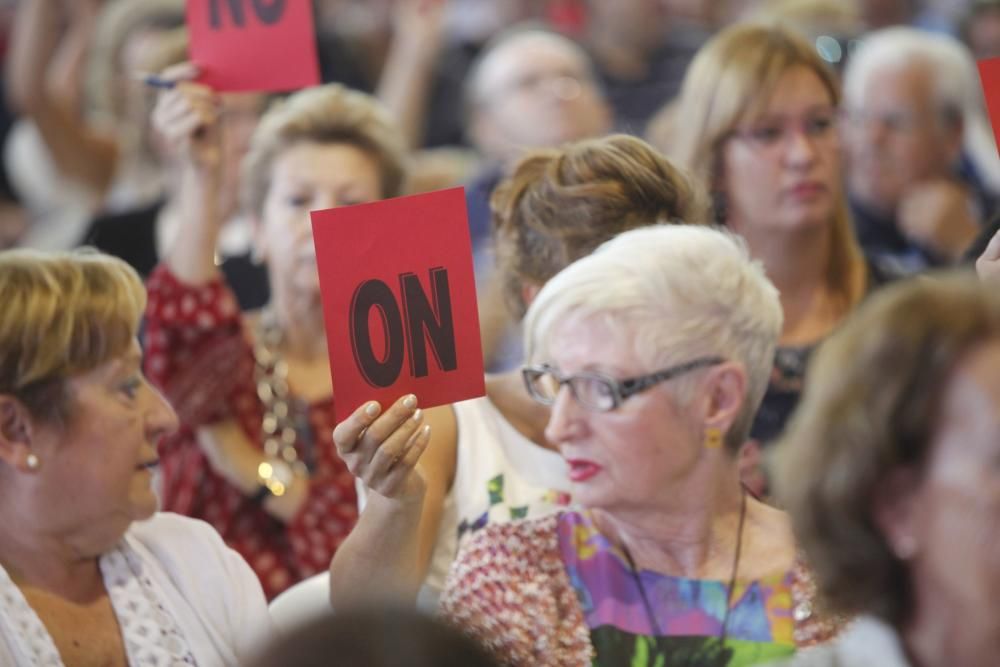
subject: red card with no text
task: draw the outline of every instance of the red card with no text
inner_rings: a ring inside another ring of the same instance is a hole
[[[979,61],[978,66],[983,89],[992,126],[995,140],[1000,148],[1000,57]]]
[[[199,81],[219,91],[259,91],[278,92],[295,90],[319,84],[320,78],[311,2],[307,0],[187,0],[187,21],[191,42],[191,59],[201,70]]]
[[[423,408],[485,395],[484,375],[470,237],[463,189],[456,188],[367,204],[311,212],[334,391],[336,419],[341,421],[367,400],[378,400],[385,408],[406,393],[414,393]]]

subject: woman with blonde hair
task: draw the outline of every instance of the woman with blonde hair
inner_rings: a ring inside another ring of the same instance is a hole
[[[179,150],[181,184],[178,199],[182,227],[162,262],[149,279],[150,302],[147,314],[147,370],[181,415],[182,428],[162,444],[164,508],[208,521],[255,568],[269,597],[328,567],[333,553],[355,524],[358,509],[354,481],[332,445],[333,395],[309,211],[367,202],[401,194],[405,173],[406,154],[401,135],[387,114],[371,97],[333,84],[299,91],[266,112],[253,134],[240,178],[244,205],[252,223],[255,255],[267,265],[272,300],[258,313],[240,314],[232,291],[214,261],[222,221],[218,191],[222,181],[220,97],[213,91],[189,80],[195,73],[190,66],[179,66],[163,74],[177,84],[160,96],[155,113],[156,125]]]
[[[977,280],[970,271],[891,285],[870,299],[822,346],[811,367],[803,399],[775,453],[775,487],[814,570],[817,586],[832,611],[858,617],[833,644],[803,655],[791,663],[799,667],[984,667],[995,665],[1000,652],[1000,466],[1000,289]]]
[[[850,312],[871,288],[883,280],[867,264],[854,237],[841,177],[841,155],[837,124],[840,93],[836,78],[810,44],[784,28],[740,24],[724,30],[704,46],[690,66],[680,97],[671,112],[672,126],[663,149],[682,166],[691,170],[712,193],[715,219],[746,239],[752,255],[763,262],[768,275],[779,290],[785,318],[771,381],[750,438],[763,444],[777,436],[797,400],[810,351]]]
[[[139,276],[121,260],[94,253],[45,253],[27,250],[0,252],[0,463],[0,665],[243,665],[273,633],[263,592],[250,567],[202,522],[158,512],[152,477],[158,464],[157,441],[177,429],[177,417],[169,405],[141,374],[141,353],[136,337],[146,298]]]

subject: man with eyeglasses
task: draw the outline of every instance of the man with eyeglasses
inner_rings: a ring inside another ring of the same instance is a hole
[[[855,53],[845,73],[843,130],[847,152],[847,182],[858,238],[867,255],[889,273],[909,273],[957,261],[979,231],[981,222],[996,208],[996,202],[982,185],[983,165],[995,166],[996,152],[990,145],[988,155],[980,152],[982,141],[970,133],[975,115],[966,111],[966,100],[978,85],[972,59],[960,44],[948,36],[927,34],[913,28],[893,28],[872,33]]]
[[[493,260],[490,254],[491,194],[502,178],[508,174],[526,150],[541,148],[553,148],[572,141],[605,135],[612,127],[612,111],[596,78],[592,62],[584,49],[568,38],[536,26],[517,26],[495,37],[474,63],[467,78],[466,105],[468,135],[483,157],[483,168],[466,186],[466,196],[478,282],[486,286],[480,295],[480,319],[484,332],[484,353],[489,371],[505,370],[520,356],[497,284],[492,280]]]

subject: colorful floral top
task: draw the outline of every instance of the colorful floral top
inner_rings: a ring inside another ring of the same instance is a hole
[[[581,605],[595,652],[594,665],[697,665],[701,667],[751,665],[791,656],[796,649],[792,603],[793,570],[755,581],[737,580],[730,609],[725,646],[720,639],[726,612],[728,582],[713,580],[694,580],[646,571],[634,573],[620,550],[599,533],[587,514],[568,513],[561,516],[557,526],[561,557]],[[650,605],[652,621],[642,598],[643,592]]]
[[[725,609],[727,582],[691,580],[642,571],[641,578],[663,636],[655,637],[634,579],[623,556],[598,532],[586,513],[564,512],[540,520],[489,525],[463,543],[440,605],[447,619],[473,636],[509,665],[567,667],[589,664],[605,666],[748,665],[792,655],[796,648],[822,642],[834,635],[835,626],[822,620],[812,611],[813,585],[804,566],[799,562],[791,570],[759,581],[737,581],[724,651],[720,651],[718,638]]]
[[[181,418],[181,430],[160,442],[161,509],[205,520],[217,529],[227,544],[241,554],[257,574],[269,600],[300,580],[326,570],[336,549],[357,521],[357,499],[353,477],[336,453],[331,434],[335,423],[332,398],[320,401],[306,407],[306,423],[296,447],[302,460],[312,462],[311,485],[308,497],[300,512],[288,523],[281,522],[213,471],[197,440],[197,427],[227,420],[234,421],[263,454],[262,422],[264,407],[256,392],[254,357],[234,295],[221,278],[197,287],[181,283],[163,264],[154,271],[147,284],[149,296],[145,335],[145,367],[148,378],[162,390]]]

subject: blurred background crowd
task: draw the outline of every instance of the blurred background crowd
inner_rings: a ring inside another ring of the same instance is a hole
[[[976,443],[995,442],[997,388],[985,377],[998,361],[996,299],[970,281],[920,287],[904,280],[938,268],[976,266],[984,282],[1000,275],[1000,160],[975,62],[1000,56],[1000,0],[313,0],[320,71],[324,86],[292,94],[218,93],[192,82],[183,0],[0,0],[0,248],[63,251],[89,245],[125,261],[144,282],[142,344],[157,420],[142,436],[159,447],[156,459],[160,508],[206,520],[248,563],[268,600],[319,575],[324,605],[414,597],[435,608],[456,557],[443,610],[496,653],[530,665],[534,614],[523,633],[495,634],[476,555],[494,539],[519,544],[532,564],[556,560],[587,575],[584,552],[543,553],[534,533],[500,524],[604,535],[624,547],[630,536],[611,511],[633,501],[705,529],[724,524],[726,560],[700,582],[708,589],[733,573],[725,595],[732,598],[745,530],[761,537],[741,564],[762,582],[777,557],[788,618],[761,616],[777,629],[763,644],[774,658],[834,636],[841,620],[814,615],[797,547],[806,548],[818,583],[844,613],[877,616],[905,639],[935,636],[950,618],[991,605],[947,572],[948,511],[969,516],[967,566],[996,580],[995,557],[969,534],[995,535],[996,481],[984,472],[989,446],[973,451],[956,479],[938,456],[960,438],[963,415],[935,388],[968,376]],[[423,412],[412,395],[335,424],[308,211],[451,187],[465,186],[479,303],[488,397]],[[646,456],[617,449],[607,457],[631,476],[603,492],[563,458],[577,444],[583,412],[609,433],[603,444],[628,441]],[[723,415],[702,415],[689,400],[674,414],[651,408],[615,422],[625,399],[694,370]],[[620,335],[658,349],[627,382],[586,372],[564,376],[549,363],[625,354],[605,342]],[[614,308],[632,294],[614,281],[633,270],[636,285],[669,285],[663,300],[688,316],[682,328],[668,317],[641,327]],[[59,475],[12,446],[0,447],[19,492],[45,510],[57,484],[38,490],[32,475]],[[9,347],[0,399],[45,403]],[[120,350],[93,346],[80,367],[55,364],[47,372],[60,383],[125,352],[136,332],[128,328]],[[573,646],[585,619],[569,614],[580,627],[559,627],[568,665],[591,649],[617,657],[616,638]],[[786,434],[815,353],[820,355],[812,401]],[[662,636],[630,552],[624,552],[649,617],[643,636]],[[617,259],[576,262],[624,231]],[[692,229],[647,237],[633,230],[655,223],[692,223]],[[767,504],[775,487],[786,494],[795,531]],[[542,329],[535,350],[523,348],[521,320]],[[950,483],[977,478],[986,496],[961,495]],[[698,461],[688,467],[659,457],[666,444]],[[578,303],[545,284],[569,265],[559,284],[579,291]],[[836,410],[841,404],[871,419],[856,430]],[[31,256],[13,253],[5,270],[30,272]],[[985,340],[981,370],[961,356]],[[566,511],[571,496],[606,519]],[[968,631],[973,640],[999,636],[986,622]],[[0,332],[46,327],[26,316]],[[521,565],[500,572],[516,592]],[[724,645],[729,631],[728,598],[718,633]],[[0,428],[0,444],[17,442],[14,428]],[[928,421],[934,408],[957,436]],[[913,508],[944,508],[923,523]],[[988,639],[969,650],[980,658],[994,648]],[[702,223],[721,225],[742,239],[707,230]],[[38,294],[59,281],[36,276]],[[567,413],[565,385],[580,406]],[[784,446],[784,467],[767,460]],[[955,593],[952,606],[927,603]],[[842,580],[858,586],[837,598]],[[171,86],[147,86],[151,74]],[[628,324],[601,329],[619,315]]]
[[[618,131],[646,138],[669,157],[675,157],[676,100],[690,60],[707,39],[723,27],[747,21],[784,25],[802,34],[839,75],[849,71],[840,127],[846,156],[842,162],[856,234],[867,257],[889,273],[909,273],[960,259],[995,209],[1000,186],[1000,167],[972,60],[1000,55],[1000,3],[987,0],[512,0],[319,0],[313,2],[322,79],[374,94],[394,114],[412,154],[406,193],[465,184],[480,285],[485,353],[489,369],[503,370],[519,358],[491,259],[489,194],[525,150]],[[0,53],[4,66],[0,179],[0,247],[70,248],[85,243],[124,258],[146,277],[178,234],[176,150],[150,127],[153,92],[142,85],[142,77],[187,59],[181,0],[102,0],[7,2],[0,11]],[[220,192],[224,225],[216,249],[236,287],[242,307],[259,307],[268,300],[267,278],[251,260],[251,230],[239,201],[239,166],[259,117],[269,102],[262,94],[226,95],[224,148],[227,174]],[[851,73],[853,54],[873,35],[878,41]],[[686,134],[690,118],[679,121]]]
[[[862,246],[900,260],[907,269],[954,259],[974,233],[972,225],[944,231],[908,219],[927,202],[956,205],[959,194],[910,187],[939,175],[955,176],[981,217],[991,210],[1000,187],[1000,168],[971,61],[1000,55],[1000,3],[989,0],[537,0],[315,0],[314,6],[322,79],[374,94],[394,113],[415,156],[408,192],[459,184],[468,186],[472,236],[479,251],[489,236],[488,192],[523,150],[618,130],[647,138],[671,156],[672,109],[688,65],[700,46],[720,28],[742,21],[780,23],[801,32],[832,67],[842,74],[868,35],[906,25],[933,35],[941,53],[935,56],[904,32],[885,44],[846,85],[846,115],[877,115],[894,135],[883,141],[911,144],[884,152],[884,171],[901,171],[895,184],[877,183],[862,149],[851,151],[845,163]],[[187,58],[180,0],[101,0],[20,2],[5,0],[0,15],[0,57],[4,62],[3,145],[1,247],[67,248],[86,242],[123,256],[146,276],[171,239],[172,150],[149,129],[153,93],[142,86],[142,76]],[[227,159],[237,165],[267,99],[245,94],[226,99]],[[950,153],[911,121],[942,103],[960,118],[961,149]],[[236,200],[238,169],[231,169],[226,189],[231,218],[219,246],[222,257],[245,255],[249,246]],[[512,26],[544,28],[569,40],[538,40],[497,50]],[[874,223],[898,217],[895,233]],[[248,304],[263,304],[259,283]],[[896,72],[871,77],[878,69]]]

